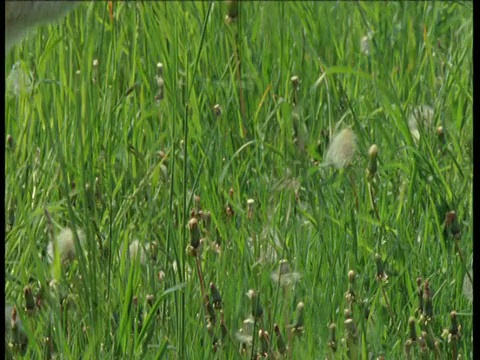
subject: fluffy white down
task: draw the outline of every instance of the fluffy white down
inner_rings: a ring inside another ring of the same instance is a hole
[[[427,105],[420,105],[414,108],[413,108],[410,114],[408,121],[408,125],[411,133],[414,139],[418,141],[420,137],[419,126],[419,122],[425,130],[427,130],[432,127],[434,118],[435,112],[433,108]]]
[[[54,250],[58,251],[62,263],[68,260],[74,259],[76,254],[75,241],[75,237],[72,230],[69,228],[63,228],[60,232],[55,238],[55,247],[52,241],[48,244],[47,251],[47,256],[50,263],[54,260]],[[80,241],[80,244],[83,248],[85,241],[85,235],[82,230],[77,230],[78,237]]]
[[[356,137],[354,132],[349,128],[345,128],[335,135],[330,144],[327,151],[326,156],[326,162],[331,165],[339,169],[344,168],[350,165],[354,158],[355,154],[357,150]]]
[[[129,253],[130,259],[134,260],[138,259],[141,263],[145,263],[146,259],[145,251],[141,243],[136,238],[129,246]]]

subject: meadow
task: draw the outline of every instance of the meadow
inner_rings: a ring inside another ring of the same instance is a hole
[[[6,352],[7,358],[44,359],[284,359],[472,359],[473,159],[473,58],[473,4],[467,2],[160,2],[130,2],[85,2],[59,23],[40,27],[6,56],[5,171],[5,288]]]

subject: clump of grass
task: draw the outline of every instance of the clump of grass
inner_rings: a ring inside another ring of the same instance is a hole
[[[13,357],[38,358],[238,358],[417,358],[472,357],[472,302],[461,293],[465,283],[472,285],[472,160],[471,5],[452,3],[393,3],[386,6],[373,3],[266,3],[231,2],[218,5],[203,3],[118,2],[113,22],[105,8],[93,1],[54,26],[42,27],[6,57],[6,69],[23,60],[17,80],[32,80],[32,90],[6,93],[6,184],[5,299],[12,305],[6,318],[11,326],[13,307],[27,337],[9,337],[7,349]],[[62,257],[55,245],[59,233],[65,228],[84,233],[84,245],[73,239],[75,255]],[[409,126],[409,116],[422,114],[409,104],[431,104],[433,116],[415,118],[418,141]],[[54,249],[53,274],[47,250],[49,242]],[[243,296],[251,289],[257,296]],[[412,36],[397,36],[407,30]]]

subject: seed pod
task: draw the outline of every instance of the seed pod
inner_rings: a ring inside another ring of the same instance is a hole
[[[344,316],[346,320],[348,319],[352,319],[353,315],[351,310],[349,309],[345,309],[344,312]]]
[[[353,161],[357,150],[356,136],[354,132],[349,128],[345,128],[338,133],[334,137],[330,143],[326,155],[326,163],[332,165],[338,169],[345,168],[349,167]]]
[[[255,203],[254,199],[248,199],[247,202],[247,217],[250,221],[253,217],[254,211],[254,203]]]
[[[206,301],[207,317],[209,322],[213,325],[215,325],[216,321],[216,317],[214,309],[211,300],[210,302],[208,296],[206,296]]]
[[[378,254],[375,255],[375,260],[377,271],[376,277],[378,281],[386,280],[387,277],[385,273],[384,268],[383,262],[381,256]]]
[[[210,283],[211,296],[213,304],[215,309],[221,309],[222,307],[222,299],[220,294],[217,288],[213,282]]]
[[[297,306],[297,315],[295,323],[291,324],[292,329],[292,333],[295,335],[300,336],[303,334],[304,330],[304,306],[305,306],[303,302],[299,302]]]
[[[411,339],[407,339],[405,343],[405,352],[407,359],[410,359],[411,352],[411,348],[413,344],[413,343]]]
[[[417,340],[416,327],[416,321],[414,317],[410,317],[408,322],[409,328],[409,339],[413,342],[415,342]]]
[[[8,134],[10,135],[7,135],[6,140],[7,148],[12,151],[15,150],[15,143],[13,139],[12,135]]]
[[[149,243],[149,253],[151,260],[155,261],[157,260],[158,252],[158,243],[155,241],[153,241]]]
[[[416,281],[417,285],[417,295],[419,306],[417,310],[420,314],[423,310],[423,292],[422,283],[422,279],[421,277],[417,277]]]
[[[347,352],[350,359],[356,359],[360,358],[359,354],[358,353],[358,336],[355,324],[353,319],[349,319],[345,320],[344,324],[345,334],[345,339],[347,347]]]
[[[370,148],[368,152],[369,160],[367,170],[367,179],[370,180],[374,177],[377,171],[377,164],[378,148],[376,144],[373,144]]]
[[[460,228],[457,217],[456,212],[452,210],[446,213],[444,223],[444,236],[447,238],[452,238],[456,240],[460,238],[461,231]]]
[[[221,335],[222,340],[226,339],[228,335],[228,329],[225,322],[223,310],[220,310],[220,315],[221,319],[220,323]]]
[[[160,62],[156,64],[157,68],[157,74],[155,77],[157,85],[157,92],[155,96],[155,100],[158,101],[162,100],[164,97],[164,84],[163,71],[164,67],[162,63]]]
[[[26,349],[28,342],[28,337],[23,327],[22,321],[19,319],[16,307],[14,306],[11,313],[11,323],[10,321],[11,327],[11,340],[14,345],[20,347],[22,351]]]
[[[425,281],[424,285],[423,302],[424,302],[423,313],[427,320],[431,319],[433,316],[433,303],[432,299],[430,286],[428,281]]]
[[[274,331],[276,336],[277,342],[276,341],[278,351],[281,355],[285,355],[287,350],[287,348],[285,342],[285,341],[278,325],[279,324],[274,324]]]
[[[200,244],[201,233],[198,224],[198,220],[194,217],[193,217],[189,220],[188,224],[190,232],[190,245],[193,249],[197,249]]]
[[[222,109],[220,105],[219,104],[215,104],[217,105],[214,105],[213,109],[214,115],[218,117],[221,116],[222,112]]]
[[[444,145],[446,144],[445,134],[444,132],[444,128],[441,126],[440,126],[436,128],[437,136],[441,144]]]
[[[291,79],[291,81],[294,91],[297,91],[299,89],[300,81],[299,77],[297,76],[292,76]]]
[[[33,294],[31,287],[27,285],[28,286],[25,286],[23,290],[24,291],[25,305],[26,303],[25,308],[27,312],[33,311],[35,307],[35,302]]]
[[[332,350],[335,353],[337,349],[336,332],[336,325],[333,323],[332,322],[329,326],[330,335],[328,343],[328,345]]]
[[[436,348],[435,341],[434,337],[429,333],[425,331],[422,331],[422,337],[425,341],[428,348],[433,351]]]
[[[345,298],[349,304],[353,304],[355,301],[355,293],[354,289],[355,277],[356,276],[355,271],[351,270],[348,273],[348,281],[349,281],[348,285],[348,289],[346,293],[345,294]]]
[[[262,306],[260,302],[260,295],[255,292],[255,291],[251,289],[247,292],[247,296],[250,298],[251,302],[251,306],[252,308],[251,313],[253,317],[255,320],[259,320],[262,316],[263,314],[263,310]]]
[[[207,331],[208,333],[214,340],[213,342],[215,342],[214,326],[213,325],[211,322],[208,322],[207,325]]]
[[[231,1],[226,1],[227,7],[227,18],[229,18],[231,20],[235,20],[238,16],[238,1],[236,0],[229,0]]]
[[[449,330],[449,333],[453,335],[457,335],[459,331],[458,332],[459,328],[457,320],[457,315],[456,311],[453,311],[450,313],[451,323]]]
[[[261,355],[265,357],[268,355],[269,349],[269,345],[270,341],[269,334],[268,332],[261,329],[259,330],[260,350]]]

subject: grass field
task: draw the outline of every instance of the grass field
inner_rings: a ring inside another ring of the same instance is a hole
[[[106,2],[85,3],[60,23],[39,28],[6,56],[6,259],[6,344],[9,357],[80,359],[227,359],[267,357],[274,359],[418,359],[472,359],[472,236],[473,118],[472,3],[417,2],[240,2],[237,7],[226,2],[114,2],[112,21]]]

